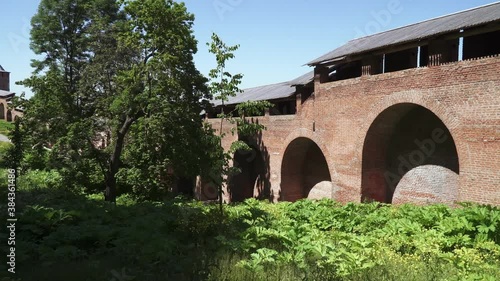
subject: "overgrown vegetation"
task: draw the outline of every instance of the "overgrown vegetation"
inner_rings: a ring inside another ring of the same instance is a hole
[[[243,152],[252,150],[250,146],[242,139],[247,138],[251,138],[262,132],[265,128],[263,125],[249,121],[244,117],[259,115],[272,106],[271,102],[265,101],[249,101],[238,104],[235,109],[238,117],[234,117],[234,112],[225,112],[224,104],[231,98],[242,92],[239,88],[243,74],[232,74],[226,71],[226,65],[230,59],[234,58],[234,53],[239,47],[239,45],[227,46],[218,35],[214,33],[211,38],[213,40],[208,44],[210,53],[214,54],[216,61],[216,68],[212,69],[209,74],[211,81],[209,88],[210,92],[214,99],[220,102],[220,107],[221,111],[217,116],[220,120],[218,135],[214,135],[215,145],[216,149],[211,154],[213,163],[216,163],[206,177],[217,187],[218,193],[220,212],[223,213],[223,188],[224,184],[228,184],[228,178],[242,171],[230,163],[235,152]],[[222,150],[222,141],[226,134],[223,130],[223,125],[225,121],[237,126],[230,133],[238,135],[238,140],[233,142],[227,152]]]
[[[6,137],[9,133],[14,127],[13,123],[5,121],[6,120],[0,120],[0,134],[6,135]]]
[[[193,56],[197,50],[197,43],[192,30],[194,15],[188,12],[184,3],[168,0],[62,0],[41,0],[37,12],[31,21],[31,48],[38,56],[33,62],[34,74],[20,83],[32,89],[34,95],[30,100],[21,102],[26,111],[21,126],[25,151],[24,169],[56,169],[72,189],[105,190],[106,200],[113,202],[121,192],[132,192],[147,198],[157,199],[167,195],[172,182],[182,177],[196,177],[206,164],[204,140],[208,131],[204,130],[200,113],[209,97],[205,78],[195,67]]]
[[[16,195],[16,274],[0,280],[31,281],[154,280],[288,280],[497,280],[500,275],[500,208],[465,203],[457,209],[441,205],[422,207],[407,205],[399,207],[375,203],[342,205],[329,200],[272,204],[252,199],[240,204],[222,205],[222,186],[235,169],[229,165],[234,152],[250,148],[244,140],[255,136],[265,128],[257,122],[249,122],[246,116],[259,115],[272,104],[265,102],[249,102],[238,105],[234,112],[220,112],[221,125],[226,121],[235,124],[239,138],[230,151],[223,151],[221,143],[224,133],[217,134],[199,118],[209,98],[218,99],[222,105],[238,92],[242,74],[229,74],[224,67],[238,46],[226,46],[216,34],[209,45],[218,65],[209,75],[211,83],[196,70],[193,60],[197,45],[192,28],[194,18],[182,3],[170,0],[42,0],[37,13],[32,19],[31,46],[38,57],[33,61],[34,75],[21,82],[32,89],[34,96],[29,100],[14,100],[15,105],[25,107],[25,116],[12,125],[0,122],[0,133],[10,127],[12,144],[0,144],[0,168],[14,168],[19,171]],[[218,188],[220,206],[178,198],[169,198],[171,183],[180,177],[191,178],[198,175],[208,177]],[[7,198],[6,182],[1,182],[0,197]],[[6,263],[0,263],[0,274],[6,274]],[[6,170],[0,169],[0,179],[7,179]],[[0,213],[6,215],[6,204],[0,204]],[[1,231],[0,241],[6,241],[8,233]]]
[[[9,152],[12,148],[12,144],[9,142],[0,142],[0,168],[7,168],[7,160]]]
[[[125,274],[129,280],[391,280],[497,280],[500,275],[500,208],[466,203],[456,209],[441,205],[421,207],[409,205],[394,206],[375,203],[342,205],[328,200],[272,204],[251,199],[241,204],[224,206],[226,214],[221,223],[218,206],[178,198],[162,202],[141,202],[128,195],[119,196],[115,205],[104,202],[102,194],[88,195],[68,191],[57,172],[38,171],[20,177],[18,194],[19,222],[16,245],[17,249],[18,273],[15,280],[114,280],[116,274]],[[0,240],[5,241],[7,235],[2,231]],[[5,197],[6,188],[2,187],[0,196]],[[2,263],[0,272],[6,272]],[[6,213],[3,204],[0,212]]]

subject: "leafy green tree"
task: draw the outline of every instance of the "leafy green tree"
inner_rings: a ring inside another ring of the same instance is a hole
[[[212,161],[217,164],[213,166],[210,179],[217,187],[221,215],[223,211],[223,186],[227,183],[228,177],[239,172],[238,168],[230,166],[230,162],[233,156],[236,151],[250,151],[251,147],[243,141],[238,140],[232,143],[230,149],[224,152],[222,145],[222,140],[225,136],[223,129],[223,125],[225,121],[236,125],[236,129],[231,132],[233,134],[237,133],[240,137],[250,137],[254,136],[266,127],[257,123],[248,122],[246,116],[254,116],[260,114],[273,105],[266,101],[248,101],[237,105],[235,109],[238,113],[238,117],[234,117],[233,111],[225,113],[225,103],[231,98],[242,92],[239,88],[243,75],[241,74],[231,74],[226,69],[226,64],[229,60],[234,58],[234,53],[239,47],[239,45],[227,46],[218,35],[214,33],[211,38],[213,40],[208,44],[210,53],[214,54],[216,61],[216,67],[209,72],[209,76],[211,80],[209,87],[210,92],[215,100],[221,101],[220,107],[221,111],[218,115],[220,122],[218,140],[218,149],[214,150],[215,159]]]
[[[199,173],[197,138],[203,133],[200,115],[202,109],[200,101],[207,95],[205,84],[206,80],[194,66],[193,56],[197,49],[197,42],[194,38],[192,28],[194,16],[188,13],[184,4],[171,1],[155,0],[137,1],[124,1],[124,10],[128,19],[124,27],[125,31],[118,34],[118,51],[122,45],[125,52],[132,52],[132,62],[125,62],[126,67],[113,76],[113,84],[119,88],[110,89],[113,100],[109,107],[98,113],[113,126],[111,131],[112,141],[112,149],[108,164],[106,179],[106,198],[113,197],[116,174],[121,164],[120,158],[126,143],[129,146],[127,164],[134,177],[139,180],[134,186],[165,187],[166,171],[171,169],[189,176],[193,176]],[[115,58],[126,57],[118,52]]]
[[[9,136],[12,142],[13,146],[11,146],[7,152],[7,167],[16,170],[16,177],[19,173],[18,172],[22,158],[23,151],[22,134],[20,128],[21,118],[15,118],[15,124],[14,129],[10,131]]]
[[[124,153],[124,164],[127,168],[120,172],[120,177],[124,179],[140,192],[152,195],[159,194],[169,186],[167,171],[174,169],[176,174],[191,177],[199,174],[199,157],[201,149],[198,140],[203,133],[200,115],[202,109],[200,101],[207,93],[205,84],[206,80],[196,69],[193,62],[193,55],[196,51],[197,42],[192,34],[193,15],[187,13],[184,5],[169,1],[153,1],[126,1],[125,10],[130,18],[125,27],[127,31],[119,36],[118,46],[123,46],[125,52],[131,52],[138,55],[124,71],[117,71],[117,75],[112,75],[112,85],[131,87],[124,90],[109,89],[106,91],[117,91],[121,97],[115,101],[109,111],[103,110],[101,115],[119,125],[115,130],[124,128],[127,122],[132,125],[122,132],[130,130],[131,134],[126,138],[121,132],[114,145],[115,149],[112,153],[112,158],[117,155],[123,142],[128,143],[128,148]],[[109,56],[107,52],[119,49],[114,46],[102,46],[104,60],[113,64],[127,55],[116,53],[113,60],[108,60]],[[121,119],[115,118],[124,112],[129,112],[129,116],[122,116]],[[97,64],[97,72],[102,68]],[[111,84],[104,80],[103,85]],[[112,159],[109,163],[117,163]]]
[[[114,202],[117,195],[117,178],[124,178],[138,188],[142,186],[156,188],[164,184],[167,170],[172,169],[178,174],[189,176],[199,174],[200,166],[198,139],[205,133],[199,114],[207,91],[204,78],[195,67],[193,59],[197,44],[192,31],[194,16],[188,13],[184,4],[168,0],[124,0],[117,2],[110,0],[66,0],[67,7],[80,6],[91,16],[82,17],[75,32],[84,34],[66,39],[64,29],[58,34],[60,26],[52,26],[34,30],[32,47],[40,54],[46,54],[48,61],[37,62],[34,66],[48,64],[44,72],[35,70],[34,76],[24,82],[34,89],[35,96],[27,110],[26,132],[32,131],[36,139],[44,140],[43,144],[51,148],[51,163],[56,168],[85,176],[100,171],[104,179],[106,201]],[[63,55],[55,60],[48,59],[53,54],[42,47],[54,41],[64,40],[74,45],[79,54],[69,58]],[[53,0],[43,0],[40,9],[33,22],[41,21],[65,9],[51,6]],[[61,111],[61,117],[43,115],[44,106]],[[50,95],[50,91],[57,91],[57,95]],[[53,133],[53,128],[57,128],[57,133]],[[74,77],[68,80],[67,75]]]
[[[114,0],[42,0],[39,5],[38,10],[31,21],[31,42],[30,46],[39,59],[32,60],[32,65],[34,69],[32,76],[20,82],[32,89],[34,96],[24,104],[25,110],[25,115],[21,123],[21,129],[23,133],[23,140],[26,144],[25,159],[28,163],[36,164],[36,168],[45,164],[47,169],[57,168],[62,171],[68,184],[83,182],[91,171],[87,168],[92,164],[83,152],[85,144],[79,137],[89,132],[82,129],[81,122],[90,116],[84,111],[84,105],[79,87],[82,77],[83,70],[90,61],[92,54],[90,47],[93,39],[90,33],[91,26],[97,21],[115,21],[119,13],[119,4]]]

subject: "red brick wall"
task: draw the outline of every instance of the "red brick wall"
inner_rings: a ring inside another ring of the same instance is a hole
[[[14,110],[10,109],[10,105],[9,105],[7,100],[5,99],[1,99],[0,97],[0,104],[3,105],[3,115],[0,114],[0,119],[7,121],[14,121],[16,117],[22,117],[23,115],[23,113],[16,110]],[[8,112],[10,112],[10,114],[11,120],[8,120]],[[1,108],[0,110],[1,112]]]
[[[471,201],[500,205],[500,56],[457,62],[445,65],[412,69],[321,84],[316,83],[315,96],[305,101],[297,115],[285,116],[268,116],[259,118],[259,122],[268,127],[261,137],[269,155],[270,181],[274,200],[278,200],[282,187],[282,161],[285,151],[290,143],[297,138],[302,137],[308,138],[318,145],[325,157],[332,181],[333,198],[343,202],[353,201],[358,203],[361,199],[363,148],[368,130],[379,114],[389,107],[402,103],[412,103],[425,108],[434,114],[446,126],[455,142],[459,165],[459,173],[440,174],[441,166],[435,169],[421,166],[404,175],[396,190],[394,202],[422,202],[429,198],[429,202]],[[224,141],[226,148],[231,141],[230,137]]]
[[[319,183],[325,181],[331,181],[330,172],[324,155],[321,150],[314,142],[309,139],[301,137],[294,140],[288,145],[282,160],[281,173],[280,194],[277,200],[290,201],[295,201],[307,197],[312,189]]]

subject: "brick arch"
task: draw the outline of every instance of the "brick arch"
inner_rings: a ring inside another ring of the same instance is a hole
[[[426,108],[436,115],[445,125],[450,132],[456,144],[460,167],[464,167],[470,160],[466,145],[461,143],[459,138],[460,134],[459,130],[461,119],[457,113],[451,109],[443,105],[437,100],[432,97],[432,91],[424,93],[424,92],[413,90],[404,91],[385,96],[378,102],[373,104],[366,112],[366,116],[359,125],[360,129],[360,133],[357,137],[355,147],[357,161],[355,161],[356,167],[357,171],[361,174],[362,156],[363,146],[366,134],[371,125],[378,115],[391,106],[402,103],[412,103]],[[358,188],[361,186],[361,178],[359,178]]]
[[[282,143],[284,145],[280,147],[279,151],[279,155],[283,155],[287,148],[290,143],[294,140],[301,137],[310,139],[312,141],[317,144],[325,156],[328,165],[331,169],[332,176],[337,174],[337,173],[333,165],[333,161],[331,161],[330,156],[333,155],[330,150],[330,147],[328,142],[322,134],[318,132],[315,132],[311,130],[303,128],[298,129],[294,130],[286,136]]]
[[[245,140],[251,149],[250,151],[245,151],[239,150],[234,153],[233,158],[233,166],[239,168],[239,172],[229,177],[227,187],[227,194],[228,192],[230,202],[241,202],[246,199],[255,197],[262,199],[270,199],[270,193],[269,170],[267,164],[268,160],[264,151],[262,151],[258,143]]]
[[[360,126],[362,134],[358,139],[357,149],[358,153],[358,159],[362,159],[362,151],[364,140],[366,133],[376,117],[386,109],[397,104],[408,103],[412,103],[424,107],[436,115],[444,124],[450,132],[456,143],[458,139],[456,135],[459,135],[458,129],[460,125],[460,117],[456,112],[441,104],[438,100],[432,98],[432,92],[423,94],[424,93],[418,91],[413,90],[409,91],[405,91],[392,94],[384,97],[378,102],[372,105],[370,109],[366,113],[366,117]],[[460,161],[464,161],[466,154],[460,150],[457,142],[457,152],[459,155]],[[463,162],[459,162],[460,166],[462,166]]]
[[[390,96],[375,105],[364,125],[369,127],[361,130],[365,135],[362,143],[363,147],[357,151],[361,154],[361,198],[385,202],[409,202],[413,200],[432,202],[456,202],[459,191],[459,181],[460,159],[455,137],[451,131],[459,125],[457,116],[443,108],[435,101],[427,99],[412,92],[412,95],[402,94],[406,97],[402,102],[401,95]],[[397,186],[397,198],[393,198]],[[449,176],[442,177],[443,173]],[[437,141],[445,138],[443,142]]]
[[[7,110],[6,119],[6,121],[10,122],[14,121],[12,119],[12,112],[11,110]]]
[[[291,132],[283,143],[285,145],[280,149],[281,160],[279,164],[280,170],[280,188],[278,200],[285,201],[294,201],[303,198],[309,198],[313,199],[324,198],[332,198],[334,190],[332,181],[335,175],[329,151],[325,145],[321,135],[303,128]]]

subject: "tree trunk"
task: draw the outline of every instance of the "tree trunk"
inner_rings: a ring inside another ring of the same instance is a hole
[[[224,214],[223,209],[223,179],[218,187],[219,207],[221,216],[221,220]],[[221,113],[221,118],[219,136],[219,143],[221,148],[223,149],[222,141],[223,127],[223,121],[225,117],[224,114],[224,100],[222,100]],[[222,160],[224,164],[224,151],[222,154]]]
[[[122,126],[118,131],[115,146],[113,152],[110,157],[109,164],[108,168],[106,172],[106,177],[105,181],[106,187],[104,194],[106,201],[115,203],[117,195],[116,194],[116,174],[120,167],[120,159],[123,149],[124,145],[125,137],[132,123],[137,119],[127,116]]]
[[[105,181],[106,187],[104,195],[106,201],[115,203],[116,201],[116,176],[115,178],[116,172],[109,170],[108,170],[106,174],[106,179]]]

